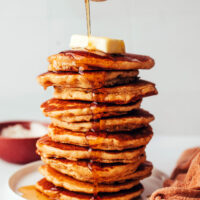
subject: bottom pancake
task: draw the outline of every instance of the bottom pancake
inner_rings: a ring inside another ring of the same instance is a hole
[[[68,190],[76,192],[80,192],[89,194],[93,194],[95,192],[109,193],[118,192],[122,190],[130,189],[131,188],[139,184],[139,180],[137,179],[133,180],[128,180],[124,182],[120,183],[108,184],[98,184],[98,187],[95,187],[95,184],[79,181],[69,176],[63,174],[59,172],[47,165],[44,165],[39,168],[40,173],[49,181],[58,187],[62,187]]]
[[[64,159],[61,159],[41,157],[44,163],[47,164],[56,170],[62,173],[72,177],[78,180],[87,182],[91,182],[91,183],[96,181],[93,176],[93,172],[98,175],[98,183],[107,183],[120,182],[124,181],[128,179],[132,179],[134,178],[136,174],[134,173],[142,163],[144,163],[146,159],[146,157],[147,156],[143,155],[138,157],[138,161],[131,163],[126,164],[122,163],[106,164],[101,163],[97,163],[84,160],[80,161],[72,161]]]
[[[45,179],[42,179],[36,183],[36,186],[37,190],[38,190],[46,195],[50,198],[52,199],[67,200],[89,200],[94,199],[94,195],[92,194],[78,193],[72,192],[63,188],[59,187],[57,187],[53,184]],[[119,192],[113,193],[99,193],[98,196],[99,196],[101,200],[130,200],[140,196],[144,189],[143,188],[141,184],[139,184],[135,186],[128,190],[124,190]]]

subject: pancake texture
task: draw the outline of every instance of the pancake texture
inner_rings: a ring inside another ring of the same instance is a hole
[[[151,122],[154,120],[154,116],[148,112],[144,110],[140,109],[136,109],[125,115],[114,117],[104,118],[97,121],[83,122],[75,122],[73,123],[65,121],[61,121],[60,119],[52,118],[51,119],[52,123],[56,126],[73,131],[89,132],[90,131],[105,131],[110,132],[125,131],[129,131],[146,126]],[[65,120],[65,117],[64,119],[61,120]]]
[[[45,89],[50,86],[60,86],[78,88],[92,89],[96,89],[104,87],[110,87],[116,85],[121,85],[130,83],[134,81],[138,75],[139,74],[138,70],[130,70],[128,71],[89,71],[80,73],[68,72],[51,72],[51,71],[40,75],[37,79],[40,85],[42,85]]]
[[[146,158],[146,156],[145,155],[141,155],[136,162],[132,163],[125,164],[121,163],[108,164],[98,163],[90,163],[92,162],[86,160],[72,161],[64,159],[61,159],[41,157],[44,162],[45,163],[61,173],[72,177],[80,181],[89,182],[93,183],[97,180],[93,178],[93,169],[97,175],[98,173],[98,183],[104,183],[108,184],[116,182],[121,182],[135,178],[136,174],[135,173],[138,168],[141,164],[145,162]]]
[[[73,178],[63,174],[59,172],[47,165],[44,165],[39,168],[40,173],[49,181],[51,182],[58,187],[62,187],[65,189],[76,192],[81,192],[91,194],[95,193],[94,192],[94,185],[90,183],[79,181]],[[114,192],[119,192],[120,190],[124,190],[129,189],[139,184],[139,181],[137,180],[129,180],[121,183],[109,184],[98,184],[98,191],[95,192],[107,192],[111,193]]]
[[[39,84],[45,88],[53,86],[54,90],[53,98],[48,100],[42,104],[40,108],[45,116],[51,119],[47,134],[42,137],[36,142],[37,152],[44,164],[38,169],[44,178],[37,182],[34,190],[36,195],[46,195],[48,199],[63,200],[131,200],[138,198],[144,190],[140,182],[143,179],[150,176],[153,168],[152,164],[146,160],[146,154],[145,150],[153,135],[153,131],[150,125],[155,116],[140,107],[144,97],[155,95],[158,93],[154,83],[140,79],[139,74],[139,69],[151,69],[154,65],[154,61],[151,57],[147,56],[126,53],[124,54],[108,54],[101,52],[76,49],[76,50],[63,51],[48,58],[49,63],[48,72],[42,74],[37,77]]]
[[[99,69],[110,70],[126,70],[145,69],[149,69],[153,67],[154,65],[154,60],[148,56],[145,56],[133,54],[106,54],[102,52],[94,52],[82,51],[74,50],[70,50],[68,51],[61,52],[58,54],[56,54],[49,57],[48,60],[50,64],[48,70],[51,71],[76,71],[76,72],[80,71],[101,70]]]
[[[59,118],[64,120],[68,122],[79,121],[88,121],[98,119],[105,117],[113,116],[117,116],[125,114],[135,109],[136,109],[140,108],[141,102],[141,100],[139,100],[134,103],[132,103],[124,105],[120,105],[110,104],[112,105],[104,104],[97,104],[89,102],[77,101],[71,101],[55,99],[54,98],[45,102],[41,105],[41,109],[46,117]]]
[[[79,88],[69,88],[57,86],[54,87],[54,98],[66,100],[76,100],[87,101],[105,103],[126,104],[131,103],[129,102],[134,102],[144,97],[145,97],[158,94],[154,84],[153,83],[141,80],[139,80],[131,84],[124,85],[105,88],[95,89],[95,90]]]
[[[56,187],[53,183],[50,182],[45,179],[41,179],[43,180],[38,181],[36,185],[36,188],[41,192],[45,194],[51,198],[63,200],[90,200],[94,198],[94,195],[90,194],[73,192],[60,187]],[[97,196],[101,199],[104,200],[130,200],[134,199],[139,196],[143,191],[144,190],[141,184],[139,184],[128,190],[124,190],[116,193],[101,193]]]
[[[57,127],[52,124],[50,124],[48,130],[49,128],[48,134],[51,139],[56,142],[65,143],[81,146],[91,147],[92,149],[107,150],[123,150],[128,149],[135,148],[147,145],[151,139],[153,135],[152,128],[149,126],[142,128],[133,130],[129,132],[114,132],[116,133],[100,132],[97,133],[93,132],[85,132],[87,133],[79,132],[75,132],[65,129]]]
[[[140,156],[144,154],[145,148],[144,146],[138,148],[125,150],[121,151],[111,151],[93,150],[89,147],[85,147],[77,146],[69,144],[64,144],[52,141],[49,136],[45,136],[38,140],[36,145],[37,147],[37,151],[39,155],[44,157],[65,158],[74,161],[80,160],[81,159],[92,160],[96,162],[107,163],[113,163],[117,162],[126,163],[132,163],[138,160],[138,156]]]

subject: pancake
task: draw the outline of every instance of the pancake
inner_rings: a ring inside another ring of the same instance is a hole
[[[110,184],[116,182],[122,182],[126,180],[133,179],[135,176],[134,172],[138,169],[139,165],[145,161],[146,160],[146,156],[145,155],[141,155],[136,162],[127,164],[120,163],[112,164],[103,164],[87,161],[86,160],[80,161],[72,161],[64,159],[49,158],[41,157],[44,163],[47,164],[59,172],[60,172],[76,179],[80,181],[89,182],[94,183],[94,182]],[[94,179],[94,174],[95,174],[99,175],[95,178]]]
[[[101,131],[113,132],[122,131],[129,131],[146,126],[151,122],[154,120],[154,116],[148,112],[142,109],[136,109],[132,111],[125,115],[114,117],[105,118],[98,120],[86,122],[85,121],[81,122],[76,122],[72,123],[67,121],[67,118],[62,118],[62,120],[66,120],[66,121],[62,121],[59,119],[55,118],[51,118],[52,123],[56,126],[73,131],[87,132],[92,131],[96,132]]]
[[[59,187],[57,187],[52,183],[46,180],[47,179],[42,179],[36,183],[36,188],[41,192],[53,199],[66,200],[90,200],[95,199],[93,195],[92,194],[88,194],[82,193],[72,192],[63,188]],[[124,190],[116,193],[102,193],[98,194],[99,198],[102,200],[130,200],[135,199],[135,198],[140,196],[143,191],[143,188],[141,184],[139,184],[128,190]]]
[[[46,117],[58,118],[67,120],[67,122],[80,121],[88,121],[101,118],[103,117],[116,116],[124,114],[135,109],[139,108],[141,104],[141,100],[139,100],[134,103],[123,105],[119,105],[111,104],[113,105],[106,104],[100,103],[102,104],[95,104],[90,102],[76,101],[71,101],[55,99],[54,98],[45,102],[41,105],[41,109]]]
[[[102,70],[126,70],[145,69],[149,69],[153,67],[154,65],[154,60],[148,56],[139,55],[126,53],[124,54],[108,54],[101,52],[92,52],[77,50],[67,50],[69,51],[64,51],[49,57],[48,60],[50,64],[48,68],[49,71],[77,71],[75,72],[81,71]]]
[[[57,127],[52,124],[50,124],[48,130],[48,134],[54,142],[66,143],[81,146],[88,146],[92,148],[92,149],[109,150],[121,150],[135,148],[147,145],[151,139],[153,135],[152,128],[149,126],[140,129],[136,129],[129,132],[117,132],[113,133],[101,132],[93,133],[95,132],[85,132],[87,133],[79,132],[73,132],[69,130]]]
[[[134,81],[139,73],[138,70],[132,70],[130,71],[90,71],[82,73],[64,72],[48,72],[40,75],[37,79],[40,85],[42,85],[45,89],[50,86],[60,86],[78,88],[88,88],[95,89],[104,87],[108,87],[116,85],[120,85],[130,83]]]
[[[73,160],[76,161],[82,159],[92,160],[96,162],[107,163],[121,162],[122,163],[132,163],[137,161],[139,156],[143,154],[144,154],[145,147],[143,146],[138,148],[125,150],[121,151],[110,151],[92,150],[91,148],[87,147],[75,146],[77,145],[64,144],[52,141],[49,136],[44,136],[38,140],[36,144],[37,148],[37,153],[41,156],[51,158],[51,157],[58,158],[65,158],[69,160]]]
[[[54,98],[66,100],[77,100],[88,101],[104,103],[126,104],[133,102],[144,97],[153,95],[157,94],[157,91],[154,84],[143,80],[139,80],[135,82],[130,84],[118,86],[110,87],[106,88],[94,89],[70,88],[57,86],[54,87]]]
[[[48,181],[52,183],[58,187],[62,187],[65,189],[76,192],[80,192],[85,193],[92,194],[95,192],[99,193],[100,192],[110,193],[115,192],[119,192],[120,190],[124,190],[129,189],[139,184],[139,180],[128,180],[122,183],[106,184],[98,184],[98,186],[99,187],[95,188],[94,184],[85,182],[79,181],[69,176],[63,174],[59,172],[47,165],[44,165],[39,167],[39,171]]]

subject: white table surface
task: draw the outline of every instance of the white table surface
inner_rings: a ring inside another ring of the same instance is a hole
[[[190,135],[180,137],[176,137],[158,136],[154,135],[154,137],[148,146],[147,150],[147,154],[148,160],[152,161],[155,167],[159,169],[168,174],[170,174],[175,165],[176,161],[180,155],[182,151],[183,151],[188,148],[196,146],[200,146],[200,136],[188,136]],[[8,191],[6,188],[7,188],[8,180],[11,175],[23,165],[17,165],[8,163],[2,160],[0,160],[0,192],[1,196],[0,199],[3,200],[7,200],[6,195]]]

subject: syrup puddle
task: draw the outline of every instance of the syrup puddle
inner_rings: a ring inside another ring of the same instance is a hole
[[[38,191],[34,185],[29,185],[31,186],[24,186],[19,188],[18,190],[21,194],[22,197],[28,200],[50,200],[47,196]]]

